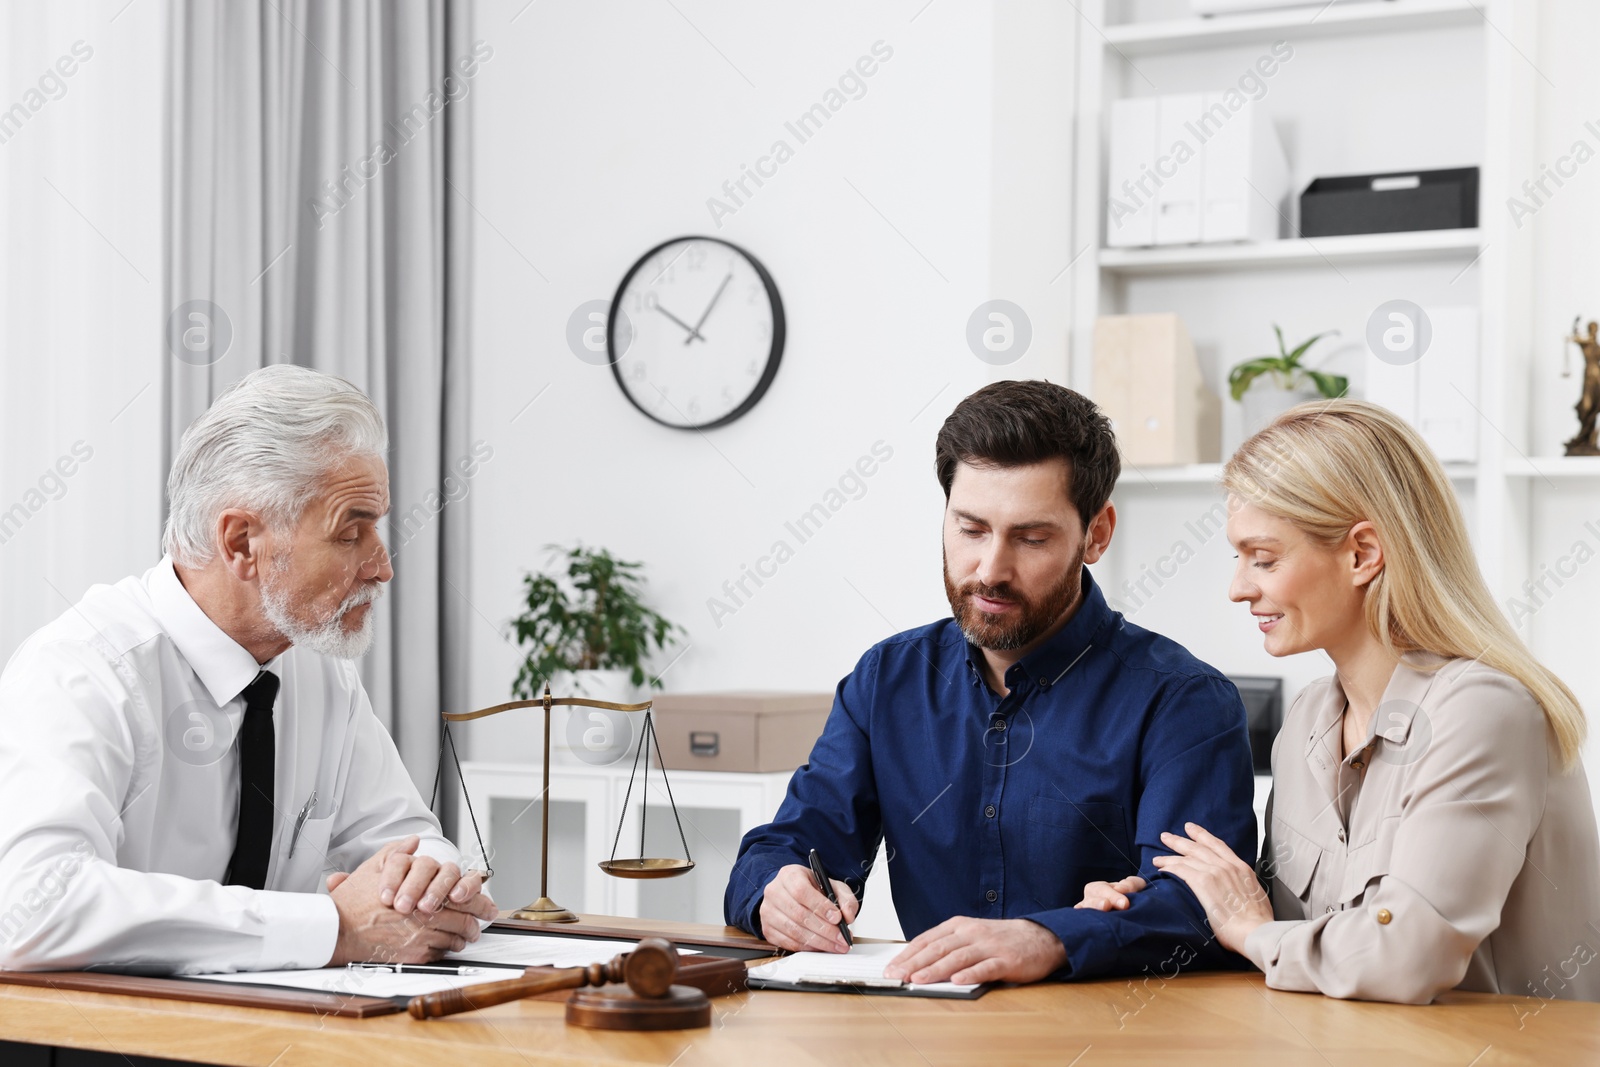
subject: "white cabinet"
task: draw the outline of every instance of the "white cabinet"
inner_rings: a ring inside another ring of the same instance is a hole
[[[628,761],[607,767],[552,766],[551,780],[549,896],[560,905],[576,912],[717,924],[723,922],[723,895],[744,833],[771,820],[784,797],[792,772],[755,773],[672,771],[668,780],[695,868],[681,877],[653,880],[620,879],[604,874],[597,864],[610,857],[629,858],[640,855],[639,809],[648,802],[643,848],[646,856],[682,856],[683,846],[659,768],[651,767],[647,788],[642,773],[630,793]],[[458,796],[454,839],[468,857],[476,851],[473,812],[495,875],[489,887],[494,900],[505,909],[522,907],[539,897],[539,867],[541,767],[537,764],[464,761],[460,768],[473,810]],[[901,935],[888,890],[888,866],[881,848],[869,900],[853,929],[862,936],[897,938]]]

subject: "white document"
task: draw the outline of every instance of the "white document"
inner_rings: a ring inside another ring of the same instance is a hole
[[[521,967],[540,966],[573,967],[608,962],[620,953],[632,952],[637,946],[634,942],[591,938],[493,933],[486,932],[460,952],[447,957],[444,962],[466,964],[507,964]],[[696,950],[679,947],[679,956],[697,954]]]
[[[884,967],[907,946],[899,943],[873,944],[856,943],[848,953],[796,952],[776,961],[749,969],[750,977],[796,984],[856,984],[894,988],[900,984],[884,978]],[[946,982],[917,985],[905,983],[906,989],[964,993],[977,989],[979,984],[960,984]]]
[[[244,972],[189,975],[185,977],[230,984],[250,984],[283,987],[353,996],[393,997],[422,995],[445,990],[520,977],[518,972],[504,968],[482,968],[482,973],[468,975],[398,974],[388,971],[360,971],[338,967],[332,968]]]

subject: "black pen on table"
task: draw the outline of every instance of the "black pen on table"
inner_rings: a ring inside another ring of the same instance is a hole
[[[833,905],[839,908],[840,918],[838,926],[847,947],[853,946],[853,939],[843,915],[843,911],[826,870],[817,851],[813,848],[809,853],[809,863],[813,877],[819,889]]]

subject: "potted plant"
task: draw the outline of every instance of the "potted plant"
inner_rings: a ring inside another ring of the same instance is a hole
[[[513,696],[525,699],[541,696],[545,682],[550,680],[553,693],[558,677],[587,696],[600,690],[617,691],[616,681],[635,689],[647,683],[659,689],[660,677],[648,677],[644,664],[649,656],[670,646],[684,630],[645,605],[642,596],[645,582],[642,563],[617,559],[604,549],[589,549],[579,545],[569,548],[549,544],[552,561],[565,557],[565,572],[528,574],[522,578],[526,610],[510,622],[519,647],[529,648],[513,684]],[[601,679],[603,674],[613,674],[615,679]]]
[[[1309,349],[1320,339],[1338,332],[1328,331],[1314,335],[1290,351],[1286,345],[1280,328],[1274,324],[1279,350],[1278,354],[1257,357],[1234,366],[1228,377],[1232,399],[1242,403],[1244,432],[1247,437],[1263,428],[1284,411],[1300,403],[1320,397],[1330,399],[1344,396],[1349,388],[1347,377],[1305,367],[1301,361]]]
[[[552,564],[540,573],[526,573],[521,581],[524,609],[508,626],[524,656],[511,689],[515,699],[534,699],[542,695],[547,680],[553,696],[580,696],[620,703],[635,703],[640,686],[661,687],[661,679],[645,669],[651,657],[676,643],[685,631],[644,604],[644,565],[579,545],[572,547],[548,545]],[[593,765],[606,765],[628,755],[637,716],[594,709],[556,709],[552,723],[553,758],[566,762],[574,758]],[[542,758],[542,728],[536,712],[491,717],[475,724],[473,751],[499,761],[536,763]]]

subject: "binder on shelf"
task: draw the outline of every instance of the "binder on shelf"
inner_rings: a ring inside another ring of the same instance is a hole
[[[1190,244],[1200,241],[1204,167],[1201,148],[1196,146],[1189,128],[1203,109],[1204,95],[1196,93],[1166,96],[1159,99],[1156,173],[1162,180],[1156,195],[1155,241],[1157,245]]]
[[[1217,460],[1220,441],[1220,400],[1205,387],[1191,339],[1181,319],[1173,313],[1101,316],[1095,323],[1093,399],[1112,421],[1124,462],[1135,467],[1190,464]]]
[[[1106,222],[1106,246],[1117,248],[1243,241],[1269,241],[1279,238],[1291,181],[1289,166],[1266,108],[1235,90],[1126,99],[1113,102],[1109,140]]]
[[[1199,121],[1202,132],[1213,122],[1216,129],[1204,146],[1202,242],[1268,241],[1280,238],[1283,209],[1292,186],[1289,165],[1265,107],[1248,100],[1237,113],[1229,112],[1222,93],[1207,93],[1205,113]]]
[[[1381,359],[1369,349],[1366,364],[1366,399],[1390,409],[1412,424],[1443,463],[1474,463],[1479,458],[1477,449],[1479,349],[1477,308],[1469,306],[1425,309],[1430,340],[1420,357],[1409,360],[1391,355]],[[1419,323],[1395,322],[1393,329],[1417,331],[1423,327]]]
[[[1155,199],[1152,190],[1155,178],[1151,167],[1157,155],[1159,97],[1119,99],[1112,104],[1110,145],[1108,155],[1110,199],[1108,203],[1106,244],[1111,247],[1141,247],[1155,244]]]

